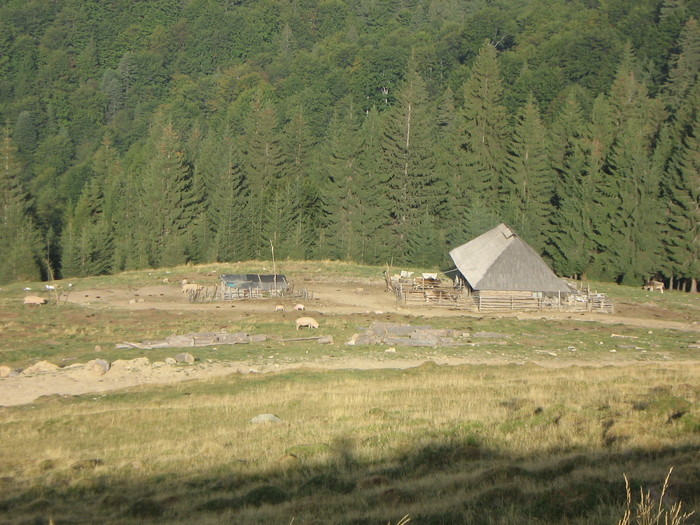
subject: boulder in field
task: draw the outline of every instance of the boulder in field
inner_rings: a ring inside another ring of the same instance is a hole
[[[86,371],[93,375],[99,376],[103,375],[109,371],[110,367],[109,362],[103,359],[96,359],[88,362],[85,366]]]
[[[196,361],[193,355],[189,353],[180,353],[175,356],[175,358],[176,362],[181,363],[185,363],[192,364]]]

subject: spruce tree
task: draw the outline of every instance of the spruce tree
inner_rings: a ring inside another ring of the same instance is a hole
[[[40,267],[38,263],[41,251],[41,240],[30,211],[29,202],[29,197],[22,187],[20,181],[22,168],[18,162],[16,149],[9,135],[9,131],[5,130],[0,151],[0,244],[2,248],[2,257],[0,257],[0,283],[5,283],[21,280],[39,280],[41,276]]]
[[[148,262],[153,267],[178,265],[187,262],[187,231],[192,219],[191,173],[185,158],[179,135],[170,123],[154,126],[148,150],[151,156],[143,172],[139,204],[143,214]]]
[[[358,209],[360,218],[359,225],[361,233],[359,250],[359,262],[369,264],[382,264],[392,262],[392,256],[386,248],[391,245],[390,241],[392,233],[390,227],[392,223],[389,213],[390,207],[390,191],[387,173],[382,165],[383,138],[384,128],[381,115],[376,108],[372,108],[367,113],[360,127],[358,135],[358,181],[357,185],[360,205]]]
[[[546,239],[555,182],[552,171],[549,165],[546,130],[540,118],[539,111],[531,94],[525,105],[518,114],[510,147],[507,154],[502,186],[504,198],[504,214],[511,227],[537,251],[542,252]]]
[[[554,269],[561,275],[576,277],[583,277],[591,264],[594,250],[594,243],[591,237],[592,207],[591,192],[595,190],[593,186],[593,176],[589,169],[588,138],[583,113],[574,92],[570,91],[559,113],[550,127],[550,165],[557,175],[553,198],[554,208],[546,251],[553,264]]]
[[[396,262],[410,263],[409,240],[412,234],[411,230],[423,219],[426,211],[433,216],[444,203],[446,193],[435,176],[435,160],[433,139],[435,132],[434,118],[428,103],[425,83],[413,66],[409,66],[405,81],[398,91],[396,105],[386,114],[383,148],[383,168],[388,177],[388,197],[390,204],[389,212],[391,217],[391,245],[386,246]]]
[[[667,221],[667,231],[664,237],[667,256],[670,260],[670,266],[675,275],[688,279],[691,283],[691,291],[698,292],[697,281],[700,276],[700,87],[696,84],[689,94],[681,112],[688,125],[680,147],[675,151],[670,163],[667,183],[670,200]]]
[[[464,134],[463,141],[466,186],[470,196],[474,197],[470,206],[480,206],[469,212],[476,221],[482,211],[484,216],[484,223],[492,222],[487,217],[501,214],[498,204],[499,190],[499,183],[504,165],[508,127],[506,108],[501,104],[502,92],[502,80],[498,65],[496,48],[488,40],[483,45],[472,68],[471,75],[464,86],[464,105],[462,113]]]
[[[320,177],[314,177],[312,162],[314,146],[314,141],[300,105],[296,110],[292,118],[285,127],[282,144],[285,169],[279,195],[281,203],[281,236],[277,247],[279,258],[306,259],[310,253],[318,225],[320,196],[318,188],[321,182]]]
[[[330,138],[327,150],[327,177],[322,186],[322,205],[323,217],[319,255],[324,258],[348,260],[359,260],[362,234],[361,229],[362,189],[360,185],[358,131],[353,107],[349,100],[345,99],[332,120],[329,131]]]
[[[270,241],[277,244],[283,227],[281,210],[273,208],[277,204],[275,196],[281,185],[282,167],[283,159],[279,134],[276,128],[278,123],[276,111],[260,90],[251,104],[251,110],[245,121],[245,132],[242,140],[243,154],[242,163],[244,175],[248,182],[247,221],[250,226],[251,257],[258,259],[269,259]]]
[[[93,179],[87,185],[69,217],[68,223],[62,234],[62,277],[80,277],[92,275],[101,275],[110,273],[113,260],[113,235],[111,223],[104,218],[104,196],[100,180]]]
[[[600,186],[604,199],[602,203],[606,213],[605,220],[598,220],[598,230],[603,232],[600,261],[619,280],[628,284],[637,284],[657,271],[656,263],[659,253],[657,240],[660,236],[661,208],[658,203],[660,176],[652,160],[653,146],[660,124],[665,116],[660,102],[649,98],[643,83],[639,81],[633,68],[634,60],[629,51],[621,64],[609,98],[612,116],[616,125],[616,134],[607,159],[605,173]]]

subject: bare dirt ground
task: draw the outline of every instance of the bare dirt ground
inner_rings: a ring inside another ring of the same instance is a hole
[[[210,378],[236,373],[262,373],[290,368],[338,369],[407,368],[421,365],[423,360],[412,359],[381,361],[362,359],[333,359],[292,365],[274,364],[263,366],[242,362],[211,363],[199,361],[187,367],[169,366],[160,363],[144,365],[128,362],[112,368],[106,375],[96,376],[79,364],[54,371],[0,378],[0,406],[24,404],[43,396],[52,395],[64,396],[93,394],[146,384],[167,384],[189,380]],[[269,301],[238,301],[234,303],[190,303],[177,284],[154,284],[149,286],[106,289],[84,289],[72,291],[67,297],[68,302],[95,309],[112,308],[137,310],[154,309],[182,311],[209,310],[232,308],[241,315],[269,313],[275,305]],[[378,280],[374,282],[366,281],[332,282],[312,281],[304,282],[303,286],[314,294],[306,303],[308,310],[326,314],[381,313],[395,313],[427,319],[444,316],[466,316],[482,317],[478,314],[444,308],[407,308],[397,304],[392,294],[384,291],[384,283]],[[497,314],[502,317],[514,317],[522,319],[572,319],[577,321],[616,324],[653,329],[672,329],[684,331],[700,332],[700,325],[691,319],[679,319],[677,314],[649,302],[644,304],[617,304],[615,314],[549,312]],[[478,363],[478,358],[446,358],[433,360],[438,364],[452,365]],[[278,302],[290,310],[298,300],[285,299]],[[488,362],[497,364],[491,357]]]

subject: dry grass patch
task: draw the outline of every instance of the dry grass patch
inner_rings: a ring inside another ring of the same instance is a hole
[[[11,509],[18,522],[39,517],[79,521],[91,516],[115,523],[274,523],[315,523],[388,523],[409,514],[413,523],[604,523],[616,523],[623,511],[626,494],[621,472],[642,483],[654,482],[673,464],[676,468],[672,489],[691,511],[698,507],[700,434],[684,421],[698,417],[697,391],[688,385],[700,384],[700,366],[633,366],[629,367],[549,369],[532,366],[428,366],[410,370],[314,372],[289,372],[265,376],[238,376],[161,388],[141,388],[117,394],[48,401],[1,411],[0,463],[5,464],[0,509]],[[271,412],[282,419],[281,423],[251,424],[252,416]],[[681,398],[685,413],[673,419]]]

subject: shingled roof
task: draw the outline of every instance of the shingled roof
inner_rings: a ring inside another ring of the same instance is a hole
[[[450,255],[458,269],[474,290],[527,291],[553,293],[571,291],[564,281],[557,277],[544,261],[533,249],[505,224],[501,224],[469,242],[450,251]]]

